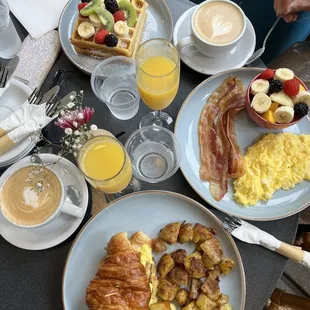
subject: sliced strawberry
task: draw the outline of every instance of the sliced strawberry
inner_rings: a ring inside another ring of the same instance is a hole
[[[88,2],[84,2],[86,3],[79,3],[78,6],[78,10],[79,12],[85,7],[88,5]]]
[[[271,80],[274,76],[274,71],[271,69],[267,69],[261,73],[259,77],[260,79]]]
[[[123,21],[127,20],[125,18],[124,12],[120,10],[118,11],[113,14],[114,20],[115,23],[119,21]]]
[[[98,44],[104,44],[105,38],[109,33],[108,31],[104,29],[100,29],[95,35],[95,42]]]
[[[284,91],[287,95],[293,97],[291,96],[296,96],[299,92],[299,88],[300,82],[296,79],[291,79],[293,80],[289,80],[284,83]]]

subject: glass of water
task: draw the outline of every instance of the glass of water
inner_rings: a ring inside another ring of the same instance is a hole
[[[9,12],[9,6],[6,0],[0,0],[0,57],[5,59],[9,59],[14,57],[19,51],[21,46],[21,40],[10,17]]]
[[[137,113],[139,108],[140,98],[137,88],[135,74],[135,63],[133,59],[122,56],[114,56],[116,57],[111,57],[101,62],[94,70],[91,77],[91,86],[94,93],[100,101],[104,102],[115,117],[122,120],[127,120],[133,118]]]
[[[180,146],[175,135],[170,131],[162,127],[156,126],[147,126],[137,130],[129,137],[125,145],[126,150],[131,160],[133,168],[133,174],[136,178],[149,183],[157,183],[165,180],[171,177],[178,169],[180,164],[181,154]]]

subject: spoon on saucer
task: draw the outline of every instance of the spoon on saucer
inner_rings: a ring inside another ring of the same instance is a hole
[[[265,50],[267,40],[281,18],[282,17],[278,17],[276,21],[275,21],[273,25],[267,34],[263,42],[263,46],[259,49],[247,60],[246,65],[248,65],[255,61],[256,60],[261,57]]]

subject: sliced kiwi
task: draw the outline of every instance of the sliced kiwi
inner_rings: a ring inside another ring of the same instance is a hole
[[[88,16],[95,13],[95,9],[101,5],[101,0],[94,0],[90,2],[89,3],[89,4],[83,8],[80,12],[81,15],[84,16]]]
[[[107,10],[101,7],[97,8],[96,8],[95,12],[96,12],[101,22],[106,30],[111,31],[113,30],[114,22],[114,18],[112,14]]]
[[[129,27],[134,27],[136,23],[136,10],[134,6],[129,2],[125,0],[122,0],[118,2],[119,8],[124,12],[125,18]]]

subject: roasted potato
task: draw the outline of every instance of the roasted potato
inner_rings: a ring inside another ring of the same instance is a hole
[[[214,270],[214,268],[215,268],[213,263],[212,262],[204,252],[202,255],[202,260],[204,265],[206,269],[210,270]]]
[[[195,301],[190,302],[187,306],[186,306],[181,309],[182,310],[200,310],[198,306],[197,306]]]
[[[197,279],[193,278],[191,282],[190,290],[190,294],[189,295],[190,299],[198,299],[199,296],[201,292],[201,287],[203,284],[203,282],[199,279]]]
[[[191,242],[193,239],[193,228],[192,224],[188,223],[185,223],[185,221],[181,224],[179,232],[178,240],[180,243],[184,243]]]
[[[163,239],[159,238],[155,238],[157,239],[152,239],[152,247],[153,251],[159,253],[163,252],[167,250],[167,246],[166,242]]]
[[[177,292],[175,298],[175,299],[178,303],[181,306],[185,305],[187,302],[189,295],[189,293],[187,289],[185,288],[180,288]]]
[[[201,243],[212,238],[213,236],[212,232],[205,226],[201,224],[198,223],[197,222],[193,228],[193,242],[196,243],[200,244]]]
[[[168,273],[172,270],[175,265],[175,263],[171,256],[168,254],[164,254],[160,259],[158,263],[158,265],[157,270],[161,278],[165,278]]]
[[[180,287],[176,284],[172,283],[165,279],[159,279],[158,290],[158,296],[164,300],[167,301],[173,301],[179,288]]]
[[[219,297],[216,302],[218,306],[220,306],[228,303],[229,301],[229,296],[225,294],[221,293],[219,296]]]
[[[163,302],[158,302],[151,305],[149,305],[149,309],[152,310],[171,310],[170,305],[171,304],[167,301],[161,301]]]
[[[170,303],[170,310],[176,310],[176,306],[172,303]]]
[[[189,275],[184,266],[180,265],[176,265],[168,274],[167,276],[167,280],[178,285],[182,285],[187,286],[189,277]]]
[[[221,305],[220,310],[233,310],[233,308],[230,304],[226,303],[228,304]]]
[[[215,265],[214,268],[214,270],[210,270],[209,269],[208,274],[213,275],[219,277],[221,275],[221,271],[218,265]]]
[[[200,244],[200,246],[203,251],[208,257],[214,265],[216,265],[220,263],[220,262],[223,258],[223,252],[220,246],[220,242],[216,239],[213,236],[212,238],[207,240]]]
[[[199,297],[196,302],[196,303],[200,310],[212,310],[216,308],[217,306],[217,304],[211,299],[207,296],[205,294],[201,293],[199,296]]]
[[[184,263],[186,269],[189,274],[190,277],[195,278],[201,278],[205,277],[205,272],[204,265],[203,263],[201,254],[199,252],[195,252],[185,258]]]
[[[173,244],[177,242],[180,229],[180,225],[181,226],[179,222],[176,222],[168,224],[165,227],[160,230],[159,237],[164,240],[168,242],[169,244]]]
[[[175,262],[175,263],[180,264],[184,264],[184,259],[185,259],[187,255],[187,251],[184,249],[181,249],[177,250],[171,253],[170,254],[172,258]]]
[[[224,275],[227,275],[231,272],[235,265],[234,261],[231,259],[226,257],[225,256],[219,264],[219,267],[221,271]]]
[[[213,275],[209,275],[206,279],[205,283],[203,284],[201,288],[202,292],[208,296],[211,299],[215,301],[217,301],[220,295],[219,279],[218,277]]]

